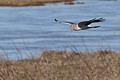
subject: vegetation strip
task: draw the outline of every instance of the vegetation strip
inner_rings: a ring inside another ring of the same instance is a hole
[[[50,3],[63,2],[63,1],[66,2],[71,2],[73,0],[0,0],[0,6],[37,6],[44,5],[46,3]]]
[[[44,51],[42,55],[38,58],[33,57],[30,59],[25,59],[16,61],[12,60],[7,60],[1,59],[0,62],[0,79],[3,80],[119,80],[120,78],[120,56],[119,52],[117,52],[106,50],[102,50],[94,52],[85,52],[87,53],[72,51],[74,52],[60,51],[56,51],[52,50],[54,51]]]

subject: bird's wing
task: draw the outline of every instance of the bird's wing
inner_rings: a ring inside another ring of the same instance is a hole
[[[99,22],[101,22],[105,20],[106,19],[101,18],[97,19],[96,18],[86,21],[79,22],[78,24],[79,28],[81,26],[87,26],[92,23]]]
[[[54,20],[57,22],[67,24],[72,25],[70,24],[75,24],[75,23],[67,21],[60,21],[56,19]]]

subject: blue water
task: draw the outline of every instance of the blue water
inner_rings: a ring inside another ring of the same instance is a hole
[[[51,49],[64,50],[65,48],[69,49],[70,47],[75,48],[79,51],[84,51],[88,50],[91,51],[95,51],[101,49],[106,49],[119,50],[120,46],[120,0],[104,0],[106,1],[100,0],[76,0],[73,5],[65,5],[64,2],[52,4],[47,4],[44,6],[40,6],[20,7],[0,7],[0,54],[3,55],[7,55],[10,59],[13,58],[11,59],[21,58],[19,57],[25,58],[40,53],[43,48]],[[102,26],[99,28],[80,31],[72,31],[70,30],[68,25],[56,23],[54,20],[56,18],[60,20],[77,22],[79,21],[91,19],[95,18],[99,18],[102,17],[106,19],[106,21],[99,23],[91,24],[93,25],[97,25]],[[83,3],[81,4],[77,4],[78,2]]]

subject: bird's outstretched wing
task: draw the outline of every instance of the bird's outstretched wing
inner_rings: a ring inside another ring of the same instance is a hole
[[[70,24],[74,24],[76,23],[65,21],[60,21],[56,19],[54,20],[57,22],[67,24],[72,25]]]
[[[96,18],[89,20],[80,22],[79,21],[78,26],[87,26],[92,23],[99,22],[101,22],[105,20],[106,19],[101,18],[97,19]]]

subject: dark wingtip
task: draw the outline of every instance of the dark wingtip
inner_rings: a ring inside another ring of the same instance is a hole
[[[100,18],[98,18],[102,21],[107,20],[102,17]]]
[[[91,19],[93,20],[97,20],[102,21],[107,20],[102,17],[100,18],[96,19],[98,18]]]
[[[101,18],[95,19],[93,19],[97,21],[95,22],[104,22],[102,21],[107,20],[102,17]]]
[[[55,19],[56,22],[59,20]]]

